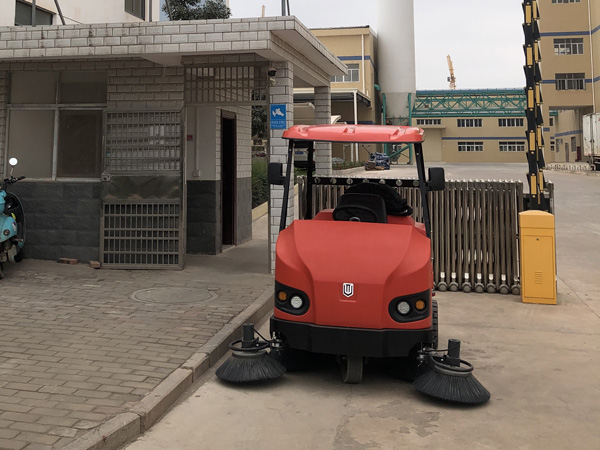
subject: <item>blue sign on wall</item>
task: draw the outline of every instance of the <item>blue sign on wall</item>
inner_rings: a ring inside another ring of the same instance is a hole
[[[270,107],[270,119],[271,129],[287,129],[287,124],[286,104],[271,104]]]

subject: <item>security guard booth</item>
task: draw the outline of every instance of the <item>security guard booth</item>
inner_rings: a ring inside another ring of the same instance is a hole
[[[556,278],[555,220],[553,215],[543,211],[531,210],[519,213],[520,225],[520,250],[522,301],[526,303],[557,304]]]

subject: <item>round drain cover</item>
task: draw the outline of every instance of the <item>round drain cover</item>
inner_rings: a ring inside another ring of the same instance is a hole
[[[139,301],[148,302],[173,303],[194,303],[210,301],[218,297],[215,293],[207,289],[179,288],[181,287],[161,287],[159,288],[151,288],[137,291],[132,294],[132,298]]]

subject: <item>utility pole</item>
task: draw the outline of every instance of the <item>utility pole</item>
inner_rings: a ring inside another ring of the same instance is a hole
[[[59,4],[59,0],[54,0],[58,13],[62,23],[62,25],[65,25],[66,23]]]
[[[526,92],[527,104],[526,109],[528,146],[527,151],[527,158],[529,169],[527,175],[530,191],[526,196],[526,201],[525,209],[532,210],[541,210],[548,211],[550,207],[548,199],[544,194],[546,185],[543,173],[545,166],[544,155],[543,122],[541,85],[542,77],[540,67],[541,55],[539,45],[541,37],[539,27],[539,9],[537,0],[524,0],[523,7],[525,22],[523,26],[525,37],[524,49],[526,61],[524,68],[526,77]]]

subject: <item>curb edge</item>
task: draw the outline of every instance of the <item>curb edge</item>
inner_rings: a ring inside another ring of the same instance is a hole
[[[229,322],[184,363],[180,367],[170,374],[143,399],[136,403],[126,412],[117,415],[65,446],[62,450],[116,450],[129,443],[146,431],[163,416],[195,381],[211,367],[215,365],[229,350],[229,342],[241,335],[242,325],[247,322],[256,322],[272,310],[273,288],[269,287],[262,292],[257,299]]]

